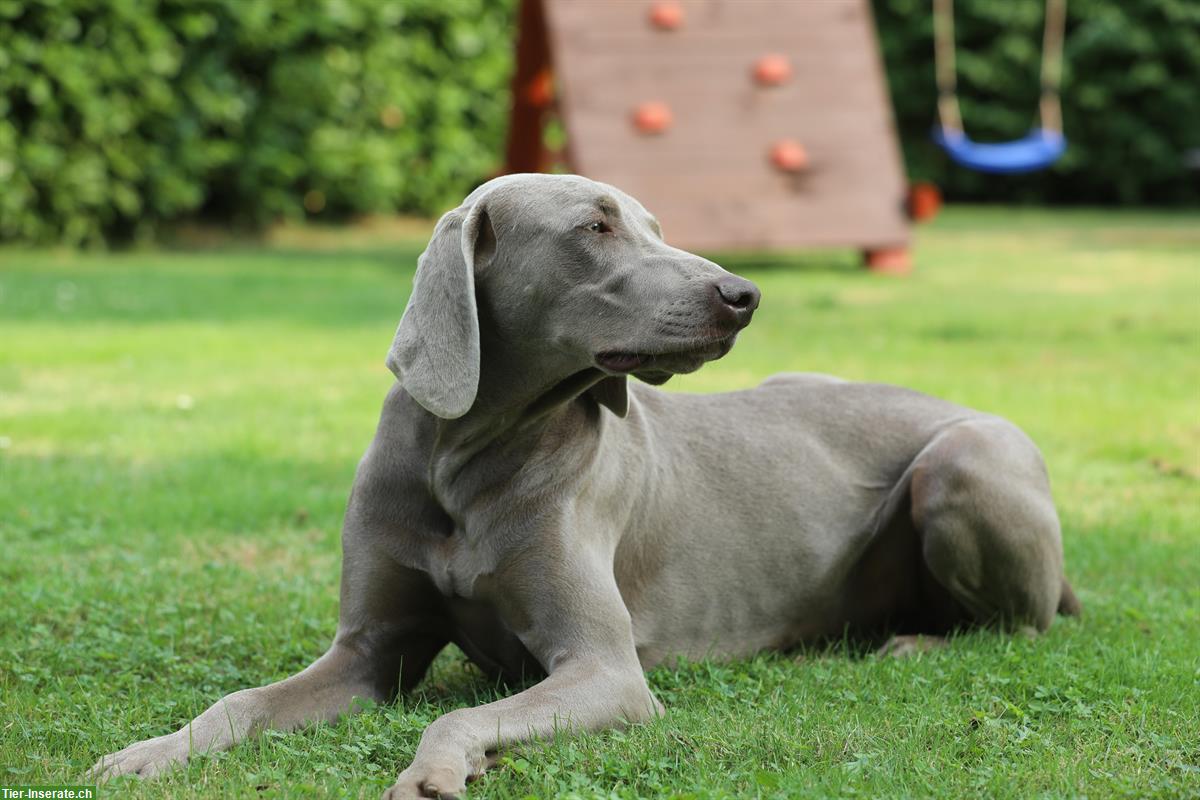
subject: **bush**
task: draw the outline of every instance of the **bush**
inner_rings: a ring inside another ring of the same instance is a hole
[[[950,198],[1041,202],[1178,204],[1200,202],[1200,175],[1185,166],[1186,151],[1200,147],[1200,5],[1192,0],[1069,0],[1063,88],[1064,126],[1069,145],[1066,155],[1049,171],[1022,176],[988,176],[953,165],[928,137],[937,112],[930,0],[875,0],[874,6],[888,70],[888,78],[911,178],[937,181]],[[973,139],[1000,140],[1022,137],[1037,118],[1044,0],[956,0],[955,9],[959,91],[965,125]]]
[[[199,213],[252,223],[316,211],[327,215],[394,210],[433,212],[461,198],[464,190],[497,168],[508,108],[512,14],[507,2],[477,0],[0,0],[0,239],[84,243],[150,232],[159,221]]]

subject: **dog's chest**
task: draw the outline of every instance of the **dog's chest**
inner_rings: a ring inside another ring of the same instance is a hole
[[[529,654],[520,639],[507,622],[487,579],[495,573],[500,561],[500,554],[494,542],[487,537],[472,537],[462,530],[455,529],[451,535],[443,539],[428,550],[425,568],[439,593],[445,598],[444,606],[450,627],[448,636],[472,661],[489,674],[511,680],[518,680],[538,674],[543,669]]]
[[[472,539],[462,530],[456,527],[449,536],[439,540],[427,550],[425,561],[425,569],[441,594],[447,598],[472,599],[475,595],[475,584],[479,577],[495,571],[499,558],[495,547],[487,540]]]

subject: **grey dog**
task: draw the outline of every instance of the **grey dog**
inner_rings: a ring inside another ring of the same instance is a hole
[[[613,187],[575,176],[513,175],[487,182],[440,220],[420,263],[387,363],[399,379],[384,402],[377,432],[359,466],[345,515],[339,625],[330,650],[292,678],[227,695],[179,730],[102,757],[91,776],[154,775],[199,753],[222,750],[266,728],[289,729],[347,714],[361,697],[384,702],[419,683],[437,653],[452,641],[487,673],[508,679],[545,676],[538,684],[497,702],[447,713],[426,728],[410,764],[385,798],[448,797],[461,792],[505,747],[571,729],[592,730],[651,718],[663,712],[642,672],[675,656],[734,658],[856,632],[889,640],[893,653],[970,624],[1039,631],[1080,607],[1064,577],[1060,529],[1041,454],[1028,437],[1008,421],[904,389],[809,374],[778,375],[754,389],[714,395],[667,394],[627,378],[655,385],[726,355],[760,303],[758,288],[709,261],[665,244],[656,220],[638,201]]]

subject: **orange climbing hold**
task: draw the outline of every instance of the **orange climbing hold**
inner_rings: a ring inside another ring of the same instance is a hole
[[[784,55],[772,54],[761,57],[754,65],[754,79],[760,86],[777,86],[786,83],[792,76],[792,67],[790,62]]]
[[[654,3],[650,12],[650,21],[656,28],[666,31],[678,29],[682,25],[684,18],[684,12],[682,7],[679,3],[668,0]]]
[[[673,122],[673,117],[670,109],[665,103],[657,102],[644,102],[637,106],[633,115],[633,122],[638,131],[644,134],[658,134],[667,130]]]
[[[785,139],[775,142],[770,151],[770,161],[777,169],[787,172],[799,172],[807,168],[809,161],[805,148],[797,141],[790,139]]]
[[[525,99],[532,106],[539,109],[547,108],[552,104],[554,96],[553,76],[550,69],[546,67],[538,71],[525,87]]]

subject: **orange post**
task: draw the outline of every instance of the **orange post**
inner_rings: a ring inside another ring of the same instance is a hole
[[[928,182],[917,182],[910,185],[907,201],[907,209],[909,218],[917,222],[932,220],[940,210],[942,203],[942,197],[940,191],[936,185]]]
[[[910,252],[906,246],[897,247],[868,249],[863,251],[865,265],[872,272],[881,274],[898,275],[908,275],[914,270]]]

